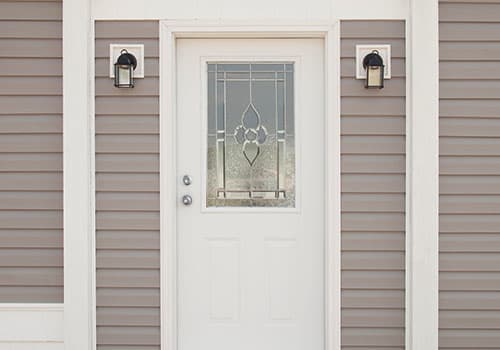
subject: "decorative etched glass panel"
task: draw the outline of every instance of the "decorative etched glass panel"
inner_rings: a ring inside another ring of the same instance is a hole
[[[290,62],[215,63],[209,62],[208,67],[208,104],[207,191],[207,207],[295,207],[294,91],[294,64]]]

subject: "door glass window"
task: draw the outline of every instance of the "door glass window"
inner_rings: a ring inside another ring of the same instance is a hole
[[[209,62],[207,66],[208,81],[207,162],[207,207],[295,207],[294,82],[294,64],[290,62],[276,62],[226,63]]]

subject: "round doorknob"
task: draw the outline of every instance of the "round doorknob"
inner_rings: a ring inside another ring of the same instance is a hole
[[[184,195],[182,198],[182,203],[186,206],[188,206],[192,204],[193,200],[191,196],[189,195]]]
[[[192,178],[188,175],[184,175],[182,179],[183,184],[187,186],[191,185],[192,183]]]

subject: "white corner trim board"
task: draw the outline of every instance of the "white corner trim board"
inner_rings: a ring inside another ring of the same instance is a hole
[[[63,349],[64,337],[64,325],[63,321],[64,317],[64,308],[63,304],[0,304],[0,349],[4,350],[28,350],[54,350]]]
[[[406,350],[437,350],[439,333],[439,275],[438,271],[439,257],[439,87],[439,47],[438,0],[411,0],[411,17],[407,26],[408,32],[408,52],[407,68],[409,83],[409,90],[407,128],[407,164],[408,168],[407,189],[409,196],[407,203],[406,268]]]
[[[64,225],[64,349],[69,350],[90,350],[94,348],[95,326],[95,248],[94,240],[95,204],[94,178],[93,115],[93,83],[94,77],[93,60],[93,46],[94,36],[91,18],[90,0],[65,0],[63,8],[63,117]],[[84,64],[74,64],[83,60]]]

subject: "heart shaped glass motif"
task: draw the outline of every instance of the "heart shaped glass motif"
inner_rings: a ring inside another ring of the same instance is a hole
[[[243,145],[242,150],[243,154],[251,167],[252,167],[260,154],[260,145],[264,144],[267,138],[268,133],[265,127],[261,125],[261,119],[259,114],[255,107],[252,103],[249,103],[241,118],[242,124],[235,128],[234,135],[235,139],[238,143]]]

